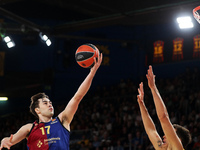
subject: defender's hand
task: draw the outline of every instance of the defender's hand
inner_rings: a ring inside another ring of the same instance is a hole
[[[155,82],[155,76],[153,72],[152,66],[150,65],[146,76],[148,80],[148,85],[150,89],[155,88],[156,87]]]
[[[143,83],[142,81],[139,85],[138,91],[139,95],[138,93],[137,98],[138,102],[143,102],[144,98],[144,92],[143,87]]]

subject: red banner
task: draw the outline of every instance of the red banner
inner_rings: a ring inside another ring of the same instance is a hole
[[[164,60],[163,54],[164,46],[164,42],[160,40],[156,41],[154,43],[154,51],[153,60],[154,64],[156,62],[163,62]]]
[[[193,54],[193,58],[200,57],[200,34],[199,34],[195,36],[194,35],[193,41],[194,39],[194,45]]]
[[[179,38],[179,37],[173,40],[173,53],[172,60],[182,60],[183,58],[183,40],[184,42],[183,38]]]

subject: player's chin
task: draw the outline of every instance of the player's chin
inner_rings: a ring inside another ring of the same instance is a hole
[[[54,112],[50,112],[49,115],[51,118],[54,114]]]

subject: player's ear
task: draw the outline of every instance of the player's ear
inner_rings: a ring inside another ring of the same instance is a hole
[[[35,111],[38,115],[40,113],[39,108],[35,108]]]

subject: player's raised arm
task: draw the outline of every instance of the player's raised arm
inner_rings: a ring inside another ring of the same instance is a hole
[[[169,144],[170,144],[171,148],[174,149],[183,150],[183,147],[181,142],[178,136],[177,135],[175,130],[173,126],[170,121],[168,113],[166,107],[164,103],[156,86],[155,81],[155,76],[153,72],[152,66],[149,66],[148,72],[146,76],[147,76],[149,88],[150,88],[153,96],[154,102],[156,109],[157,115],[160,121],[162,128],[167,139]]]
[[[61,121],[65,126],[69,131],[69,125],[71,122],[75,113],[77,110],[79,104],[82,99],[88,91],[91,85],[93,79],[96,73],[96,72],[100,66],[102,61],[103,56],[101,52],[101,54],[102,55],[98,56],[98,61],[94,58],[95,65],[91,68],[89,73],[78,89],[74,96],[72,98],[67,105],[64,111],[59,114],[59,117]]]
[[[142,81],[139,85],[137,99],[139,106],[142,118],[142,119],[144,126],[146,132],[149,138],[155,149],[160,149],[164,146],[162,140],[157,132],[156,128],[152,119],[150,115],[149,114],[144,102],[144,96],[143,83]]]
[[[23,126],[18,130],[18,132],[13,135],[12,136],[12,133],[10,137],[6,137],[2,139],[1,143],[0,150],[4,148],[10,149],[10,147],[18,143],[24,139],[26,138],[32,127],[32,124],[27,124]]]

